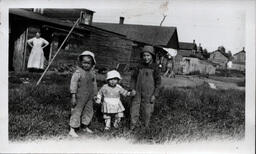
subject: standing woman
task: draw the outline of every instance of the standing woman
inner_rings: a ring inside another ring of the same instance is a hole
[[[32,38],[27,41],[27,42],[32,48],[28,61],[27,69],[28,67],[29,71],[38,70],[42,71],[44,68],[44,61],[45,59],[43,49],[50,43],[44,39],[39,36],[41,36],[40,32],[37,32],[35,37]]]

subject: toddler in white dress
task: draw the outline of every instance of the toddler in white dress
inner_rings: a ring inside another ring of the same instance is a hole
[[[124,115],[123,113],[125,109],[120,99],[120,95],[127,96],[133,96],[137,93],[133,90],[130,92],[126,90],[123,88],[118,84],[121,79],[120,73],[115,70],[109,72],[108,71],[106,81],[107,79],[107,84],[103,85],[103,86],[99,91],[96,99],[96,103],[101,103],[102,101],[102,107],[103,117],[105,120],[105,130],[109,130],[111,127],[111,115],[113,115],[115,116],[114,127],[117,128],[118,128],[122,117],[124,117]]]

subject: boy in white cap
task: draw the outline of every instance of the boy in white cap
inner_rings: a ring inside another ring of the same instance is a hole
[[[101,103],[102,100],[102,107],[103,117],[105,120],[105,130],[109,130],[111,127],[111,116],[113,115],[115,116],[114,127],[117,128],[118,128],[122,117],[124,117],[124,115],[123,113],[125,109],[120,99],[120,95],[127,96],[133,96],[137,93],[134,90],[130,92],[121,87],[118,83],[122,79],[120,75],[116,70],[112,70],[107,73],[107,79],[106,77],[107,83],[108,84],[103,85],[103,86],[99,91],[97,96],[96,103]]]
[[[90,123],[93,116],[93,100],[96,95],[97,95],[97,91],[96,76],[93,70],[94,65],[95,67],[96,61],[93,53],[89,51],[84,51],[83,53],[78,56],[79,63],[76,70],[73,74],[71,79],[70,90],[72,97],[71,101],[72,107],[71,116],[69,126],[70,124],[70,130],[69,135],[73,137],[78,137],[77,133],[75,131],[76,128],[80,127],[81,123],[86,126],[84,130],[90,133],[92,133],[92,131],[87,127]]]
[[[135,128],[138,122],[140,116],[141,114],[142,118],[145,127],[149,126],[150,119],[152,114],[154,110],[154,106],[156,98],[159,94],[159,90],[161,82],[160,70],[155,62],[156,57],[155,55],[154,48],[151,46],[145,45],[141,53],[141,62],[137,68],[135,70],[131,77],[131,87],[136,90],[136,94],[132,102],[130,112],[131,117],[131,121],[130,128],[133,129]]]

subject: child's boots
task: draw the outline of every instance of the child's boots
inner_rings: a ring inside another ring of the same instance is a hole
[[[115,128],[118,128],[121,120],[121,118],[117,117],[119,118],[115,118],[114,125]]]
[[[109,119],[105,119],[105,128],[103,129],[107,130],[110,130],[111,124],[111,118],[107,118]]]

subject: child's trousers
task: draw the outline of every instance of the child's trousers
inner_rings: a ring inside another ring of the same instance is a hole
[[[70,121],[70,126],[73,128],[79,128],[81,123],[85,125],[89,125],[93,116],[93,98],[91,96],[85,95],[78,95],[77,104],[73,110],[72,109]]]

